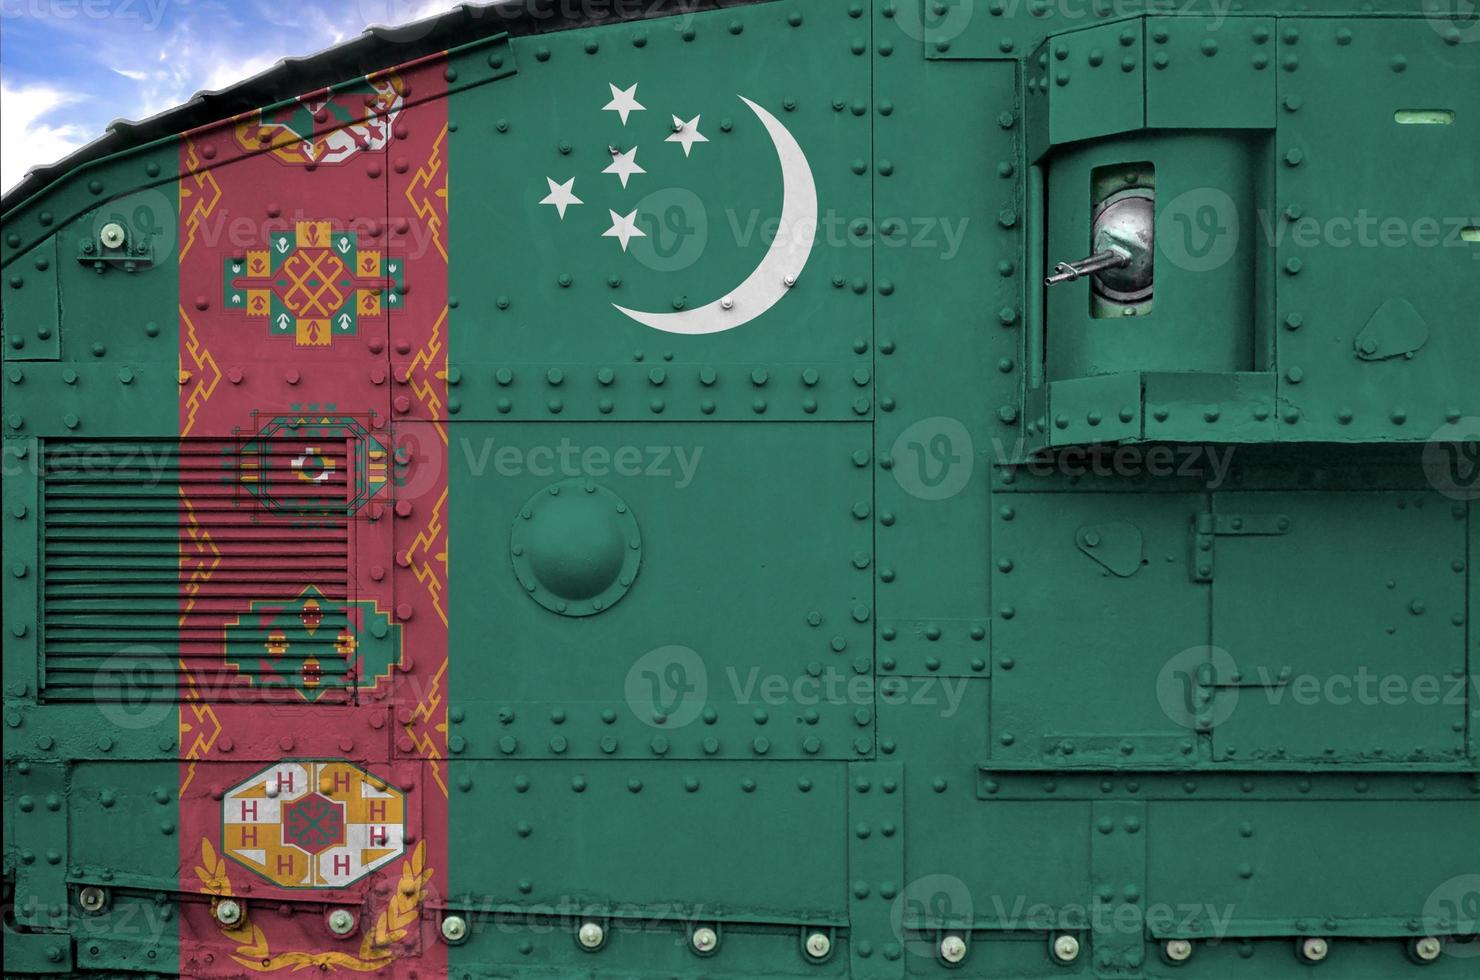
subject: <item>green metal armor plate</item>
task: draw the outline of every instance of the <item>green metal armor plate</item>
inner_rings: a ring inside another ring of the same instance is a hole
[[[3,202],[5,975],[605,977],[1463,978],[1480,971],[1480,521],[1480,24],[1467,11],[1409,0],[1228,5],[897,0],[613,4],[576,13],[539,2],[472,8],[362,38],[111,135],[27,180]]]

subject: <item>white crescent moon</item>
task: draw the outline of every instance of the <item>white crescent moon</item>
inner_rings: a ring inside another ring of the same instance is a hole
[[[638,322],[664,332],[692,335],[716,333],[745,324],[774,306],[798,279],[813,247],[817,226],[817,192],[811,168],[799,144],[783,124],[761,106],[740,96],[761,121],[773,142],[782,168],[783,202],[777,234],[762,261],[745,280],[726,295],[702,307],[669,313],[655,313],[629,309],[613,304],[615,309]]]

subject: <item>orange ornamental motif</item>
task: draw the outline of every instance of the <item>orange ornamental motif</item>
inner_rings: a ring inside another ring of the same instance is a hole
[[[376,316],[399,307],[404,290],[404,263],[398,258],[385,256],[380,250],[360,249],[357,232],[334,229],[330,220],[297,221],[292,230],[272,233],[265,248],[248,249],[243,256],[227,256],[223,261],[223,301],[225,309],[267,322],[270,336],[292,336],[299,347],[330,346],[336,336],[355,336],[360,316]]]

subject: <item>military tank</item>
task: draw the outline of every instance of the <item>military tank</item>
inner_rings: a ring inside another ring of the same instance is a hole
[[[3,198],[5,975],[786,977],[1465,978],[1480,972],[1480,575],[1480,384],[1480,24],[1465,11],[1396,0],[1191,4],[782,0],[772,2],[475,5],[356,39],[105,135]]]

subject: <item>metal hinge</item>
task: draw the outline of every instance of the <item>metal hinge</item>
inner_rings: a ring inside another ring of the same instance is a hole
[[[1282,514],[1228,514],[1204,512],[1195,515],[1191,563],[1192,578],[1193,582],[1212,582],[1214,577],[1215,559],[1214,541],[1217,536],[1247,535],[1254,536],[1283,535],[1291,529],[1291,518]]]

